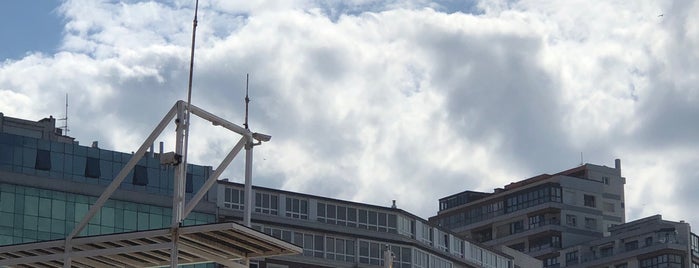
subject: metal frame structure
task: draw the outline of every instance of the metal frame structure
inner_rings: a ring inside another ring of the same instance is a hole
[[[50,267],[61,267],[55,265],[61,263],[63,267],[81,266],[91,266],[103,263],[109,266],[113,263],[99,259],[102,254],[114,254],[122,256],[114,259],[130,258],[126,254],[148,250],[157,251],[159,255],[162,250],[170,250],[170,266],[175,268],[182,259],[185,263],[207,259],[229,266],[242,268],[229,260],[241,259],[246,266],[249,262],[249,258],[263,256],[252,248],[230,252],[221,256],[208,250],[206,245],[220,243],[222,248],[227,245],[213,236],[203,236],[196,239],[198,247],[189,243],[193,240],[185,234],[191,234],[190,230],[197,230],[196,226],[182,227],[182,222],[214,184],[225,169],[244,147],[246,151],[245,174],[245,190],[244,225],[249,228],[252,208],[252,151],[253,147],[269,140],[271,136],[252,132],[184,101],[177,101],[97,200],[73,231],[57,246],[58,241],[32,243],[21,245],[0,247],[0,265],[16,265],[33,262],[37,260],[50,260],[41,264]],[[173,119],[176,125],[175,159],[180,159],[186,151],[186,140],[190,114],[194,114],[216,126],[221,126],[242,136],[237,143],[187,204],[185,197],[186,161],[181,163],[177,160],[170,163],[176,167],[174,178],[172,224],[166,231],[162,230],[98,236],[95,238],[103,243],[91,249],[83,247],[91,241],[89,237],[75,238],[111,196],[144,155],[149,147]],[[264,247],[278,245],[282,250],[261,251],[272,254],[298,254],[302,252],[300,248],[277,239],[259,234],[250,242]],[[123,266],[163,266],[162,262],[129,262],[124,259]],[[240,228],[227,226],[210,225],[223,228],[217,232],[224,232]],[[158,236],[156,244],[143,242],[147,240],[152,240],[151,233]],[[130,237],[141,237],[140,242],[129,241]],[[196,252],[196,258],[187,258],[182,255],[191,255]],[[237,238],[227,242],[241,240]],[[99,263],[89,263],[96,260]]]

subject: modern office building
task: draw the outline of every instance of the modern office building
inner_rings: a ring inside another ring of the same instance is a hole
[[[300,255],[255,259],[250,267],[288,268],[295,267],[384,267],[386,259],[392,259],[393,267],[420,267],[439,268],[480,267],[506,268],[540,266],[541,262],[509,248],[491,248],[471,240],[458,238],[455,234],[431,225],[425,220],[395,207],[384,207],[254,186],[255,203],[252,220],[253,228],[284,241],[298,245],[304,252]],[[56,119],[50,117],[35,121],[6,117],[0,112],[0,262],[9,253],[2,250],[13,245],[65,238],[81,220],[91,206],[133,154],[101,149],[96,141],[89,146],[83,146],[54,126]],[[163,152],[154,152],[153,147],[119,186],[113,196],[79,235],[90,236],[159,229],[170,227],[174,167],[161,165],[159,159]],[[244,203],[243,185],[219,180],[185,221],[184,225],[237,221],[241,221]],[[209,166],[189,165],[186,183],[187,199],[200,188],[213,171]],[[208,267],[213,264],[201,264]]]

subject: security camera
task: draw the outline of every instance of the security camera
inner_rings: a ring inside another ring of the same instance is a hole
[[[253,133],[252,136],[255,140],[257,140],[261,142],[267,142],[271,140],[271,136],[269,135],[258,133]]]
[[[177,154],[174,152],[168,152],[160,155],[160,161],[161,165],[171,165],[175,166],[181,163],[182,161],[182,155]]]

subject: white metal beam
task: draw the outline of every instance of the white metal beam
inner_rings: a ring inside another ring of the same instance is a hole
[[[71,239],[81,232],[84,227],[101,208],[107,200],[119,186],[133,168],[144,155],[146,151],[155,140],[162,132],[169,122],[175,115],[176,106],[173,106],[137,151],[131,158],[105,190],[95,203],[90,208],[88,212],[81,221],[73,230],[66,239],[69,240]]]
[[[245,145],[247,138],[242,137],[239,141],[224,159],[215,170],[213,174],[209,177],[202,187],[198,191],[194,197],[190,200],[185,208],[183,215],[183,218],[186,218],[189,214],[208,191],[214,184],[223,172],[243,147]]]

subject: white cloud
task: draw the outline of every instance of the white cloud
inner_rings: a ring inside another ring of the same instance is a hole
[[[662,209],[668,218],[679,218],[684,207],[656,187],[655,177],[668,176],[678,190],[699,172],[673,161],[679,155],[691,159],[691,154],[678,148],[695,148],[697,104],[697,20],[690,11],[699,9],[697,2],[615,2],[483,1],[465,8],[478,14],[455,12],[453,3],[357,1],[351,3],[290,1],[283,4],[261,1],[232,4],[227,1],[201,3],[197,36],[193,104],[242,125],[245,73],[251,73],[251,128],[274,136],[271,142],[255,148],[256,180],[260,185],[384,205],[397,198],[399,207],[426,218],[436,212],[438,198],[468,189],[485,191],[540,173],[552,173],[577,165],[581,150],[589,163],[607,164],[617,157],[624,159],[624,174],[628,177],[627,208],[631,220]],[[51,55],[34,54],[0,65],[0,105],[7,116],[31,118],[62,114],[64,93],[71,95],[72,134],[85,144],[100,138],[102,147],[132,152],[177,99],[185,99],[193,6],[188,0],[171,3],[68,1],[59,9],[67,20],[61,52]],[[193,125],[190,158],[195,162],[216,166],[238,138],[204,123]],[[226,176],[236,179],[242,178],[242,163],[237,159]],[[653,205],[641,204],[648,194],[655,196]],[[168,145],[172,138],[162,135]]]

